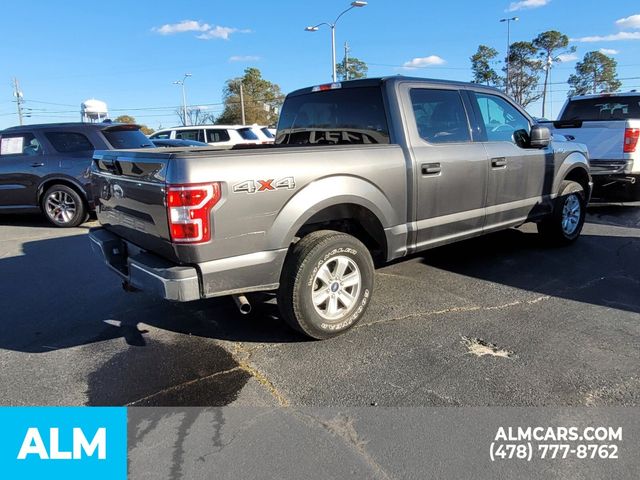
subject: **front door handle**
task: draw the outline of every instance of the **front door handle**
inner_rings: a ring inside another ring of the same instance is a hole
[[[492,158],[491,160],[491,164],[492,168],[501,168],[506,167],[507,163],[507,159],[504,157],[501,157],[497,158]]]
[[[421,165],[421,169],[422,175],[436,175],[440,173],[441,173],[441,167],[440,163],[426,163]]]
[[[35,162],[31,164],[31,167],[40,167],[44,166],[44,163],[40,162]]]

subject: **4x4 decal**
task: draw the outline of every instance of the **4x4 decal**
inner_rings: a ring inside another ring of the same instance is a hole
[[[276,180],[277,179],[255,180],[246,180],[233,185],[232,190],[235,193],[247,193],[252,194],[258,192],[272,191],[282,189],[286,189],[291,190],[296,188],[294,177],[286,177]]]

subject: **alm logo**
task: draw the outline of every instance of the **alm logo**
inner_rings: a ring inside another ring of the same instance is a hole
[[[49,428],[49,449],[47,449],[38,428],[34,427],[28,428],[16,460],[25,460],[32,455],[37,455],[42,460],[81,460],[83,457],[83,451],[86,457],[93,457],[97,450],[97,458],[100,460],[106,460],[106,427],[98,427],[90,442],[81,428],[74,427],[72,430],[72,451],[60,450],[60,433],[59,428]]]

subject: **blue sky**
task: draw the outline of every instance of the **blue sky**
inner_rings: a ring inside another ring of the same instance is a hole
[[[214,0],[134,1],[21,0],[12,13],[0,16],[2,71],[0,85],[0,129],[17,124],[11,84],[12,76],[18,77],[28,107],[33,109],[29,123],[79,120],[79,104],[90,97],[107,101],[112,119],[125,112],[154,128],[177,124],[174,108],[182,102],[179,87],[171,83],[189,71],[193,76],[187,80],[187,102],[192,105],[208,105],[212,112],[219,113],[224,80],[240,75],[247,66],[259,67],[264,77],[279,84],[284,92],[331,80],[330,34],[327,28],[314,33],[304,32],[304,26],[331,20],[349,5],[349,0],[297,1],[290,0],[272,1],[245,0],[241,2]],[[520,2],[468,0],[370,0],[367,7],[355,9],[342,17],[336,29],[338,47],[348,40],[353,55],[368,62],[370,76],[403,74],[470,81],[469,58],[481,42],[494,47],[503,55],[506,45],[506,28],[499,18],[516,15],[521,19],[512,27],[512,41],[532,39],[539,31],[558,29],[574,39],[579,59],[589,50],[609,49],[618,61],[620,78],[640,77],[640,1],[634,0],[524,0]],[[551,82],[565,82],[576,62],[570,59],[554,68]],[[553,114],[557,114],[566,96],[567,84],[553,84]],[[640,78],[623,81],[624,89],[640,88]],[[534,116],[540,113],[540,104],[528,108]],[[405,69],[407,62],[422,68]]]

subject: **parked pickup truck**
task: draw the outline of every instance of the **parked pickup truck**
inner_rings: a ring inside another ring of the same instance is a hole
[[[539,232],[550,241],[568,245],[580,236],[591,188],[586,148],[571,142],[552,143],[548,129],[535,124],[526,112],[499,91],[479,85],[401,77],[335,82],[289,93],[282,108],[275,145],[251,149],[215,151],[207,148],[188,151],[153,150],[96,152],[92,168],[97,215],[103,227],[90,231],[91,243],[110,268],[123,279],[127,288],[151,292],[169,300],[183,302],[232,294],[242,311],[249,311],[244,293],[277,290],[279,308],[285,321],[308,336],[321,340],[343,332],[360,321],[373,296],[375,266],[419,251],[522,224],[537,221]]]
[[[590,157],[591,172],[594,182],[594,196],[607,200],[634,201],[640,200],[640,148],[638,144],[640,136],[640,92],[620,93],[579,96],[570,98],[566,103],[559,116],[557,121],[541,124],[551,126],[555,131],[587,146]]]

